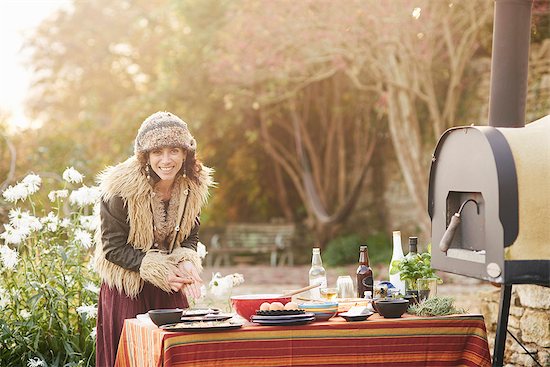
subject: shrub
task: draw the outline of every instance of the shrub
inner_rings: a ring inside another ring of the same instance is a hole
[[[0,246],[0,366],[93,366],[95,362],[95,319],[97,312],[98,280],[89,266],[92,242],[92,233],[96,224],[91,215],[87,215],[97,198],[97,189],[83,186],[76,190],[69,190],[70,184],[82,182],[82,176],[72,168],[66,170],[63,175],[66,182],[62,190],[52,191],[48,196],[53,203],[47,206],[38,201],[33,201],[33,194],[40,189],[41,179],[36,175],[29,175],[20,183],[5,190],[3,195],[7,202],[16,203],[25,203],[28,210],[16,207],[12,208],[9,214],[10,222],[4,225],[5,230],[0,236],[4,242]],[[65,215],[62,209],[64,204],[69,209]]]
[[[392,249],[388,237],[382,233],[374,233],[365,242],[358,234],[350,234],[335,238],[328,243],[326,249],[323,254],[323,261],[327,266],[334,267],[358,263],[359,251],[360,245],[368,245],[369,258],[371,267],[379,263],[389,263]]]

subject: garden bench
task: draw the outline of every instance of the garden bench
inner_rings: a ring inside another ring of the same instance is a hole
[[[234,223],[226,226],[223,232],[213,234],[210,238],[207,248],[208,254],[207,259],[209,266],[229,265],[237,259],[242,259],[247,257],[255,260],[263,254],[269,254],[271,267],[286,264],[292,266],[293,262],[292,243],[294,239],[295,231],[295,224],[247,223]]]

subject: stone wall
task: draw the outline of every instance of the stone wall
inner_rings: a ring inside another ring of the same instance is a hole
[[[525,347],[537,360],[541,366],[550,366],[550,288],[533,285],[513,285],[508,324],[508,329]],[[500,289],[496,288],[494,290],[481,293],[481,309],[485,319],[491,353],[493,352],[496,329],[497,325],[500,300]],[[538,365],[511,336],[507,333],[505,353],[505,361],[508,366],[524,366],[529,367]]]

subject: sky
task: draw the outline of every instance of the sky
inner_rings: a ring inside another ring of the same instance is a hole
[[[62,7],[69,7],[70,0],[0,0],[0,115],[8,114],[10,127],[15,130],[32,126],[32,121],[25,115],[24,105],[31,78],[30,72],[25,66],[25,57],[21,50],[25,34],[30,32],[49,16]]]

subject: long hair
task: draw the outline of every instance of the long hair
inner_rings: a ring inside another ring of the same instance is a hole
[[[199,178],[199,174],[202,169],[202,162],[196,158],[196,155],[194,151],[184,150],[185,159],[181,169],[178,171],[177,175],[181,175],[185,172],[186,176],[191,180],[198,183]],[[141,165],[144,173],[145,174],[146,165],[148,164],[149,156],[149,152],[141,152],[137,154],[137,158]],[[155,183],[159,181],[160,177],[151,169],[149,173],[151,178]]]

